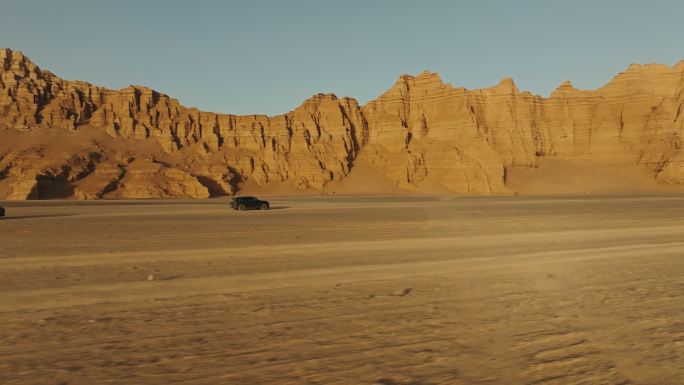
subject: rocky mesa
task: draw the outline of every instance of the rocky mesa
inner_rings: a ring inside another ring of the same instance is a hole
[[[401,76],[387,92],[361,107],[356,100],[328,94],[315,95],[287,114],[277,116],[216,114],[182,106],[176,99],[139,85],[115,91],[84,82],[65,80],[39,67],[20,52],[0,48],[0,199],[101,198],[151,198],[182,197],[203,198],[252,191],[290,193],[332,193],[355,187],[370,193],[510,194],[518,192],[510,179],[516,170],[538,170],[551,160],[571,164],[599,164],[610,169],[635,169],[647,176],[637,182],[675,188],[684,187],[684,61],[674,65],[632,65],[598,90],[578,90],[566,81],[547,98],[519,90],[511,78],[493,87],[474,90],[452,87],[433,72]],[[382,188],[367,179],[383,179]]]

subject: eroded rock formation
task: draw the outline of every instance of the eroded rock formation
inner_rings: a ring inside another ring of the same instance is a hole
[[[577,90],[566,81],[547,98],[520,91],[511,79],[504,79],[495,87],[470,91],[443,83],[437,74],[425,72],[416,76],[402,75],[386,93],[362,107],[353,99],[318,93],[287,114],[272,117],[259,115],[241,116],[210,113],[184,107],[176,100],[145,87],[132,86],[116,91],[78,81],[66,81],[38,67],[20,52],[0,48],[0,199],[67,198],[91,199],[98,198],[203,197],[235,194],[247,183],[263,186],[287,185],[299,191],[326,192],[331,182],[343,182],[359,163],[374,167],[397,187],[409,191],[428,192],[436,187],[456,193],[481,194],[512,193],[506,183],[506,172],[512,167],[538,167],[541,158],[593,160],[616,165],[638,165],[649,170],[660,184],[684,184],[684,152],[681,145],[684,132],[684,61],[672,67],[661,65],[633,65],[596,91]]]

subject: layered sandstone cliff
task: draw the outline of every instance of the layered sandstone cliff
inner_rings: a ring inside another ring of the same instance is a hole
[[[328,192],[330,185],[343,183],[359,165],[370,166],[400,190],[426,192],[438,185],[440,191],[474,194],[513,193],[507,183],[507,171],[514,167],[537,167],[543,159],[588,160],[619,166],[637,166],[647,169],[659,184],[684,184],[683,118],[684,61],[673,67],[661,65],[633,65],[596,91],[577,90],[567,81],[547,98],[520,91],[510,78],[488,89],[468,90],[443,83],[437,74],[425,72],[415,76],[404,75],[379,98],[361,107],[354,99],[317,94],[289,113],[273,117],[257,115],[243,116],[210,113],[184,107],[176,100],[145,87],[132,86],[116,91],[77,81],[67,81],[39,68],[20,52],[0,48],[0,199],[52,198],[97,198],[204,197],[238,193],[243,186],[289,186],[293,191]]]

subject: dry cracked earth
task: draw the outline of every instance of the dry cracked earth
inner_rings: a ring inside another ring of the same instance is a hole
[[[370,384],[395,385],[464,384],[684,384],[684,195],[657,195],[534,197],[461,197],[439,198],[390,197],[273,198],[271,211],[234,212],[225,199],[186,201],[8,202],[8,217],[0,221],[0,384]]]

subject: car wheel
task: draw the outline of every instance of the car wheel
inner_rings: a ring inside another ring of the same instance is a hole
[[[267,210],[269,209],[269,205],[267,203],[263,203],[262,205],[261,203],[260,209],[263,210]]]
[[[246,210],[246,206],[242,204],[238,206],[238,210],[240,211],[244,211]]]

